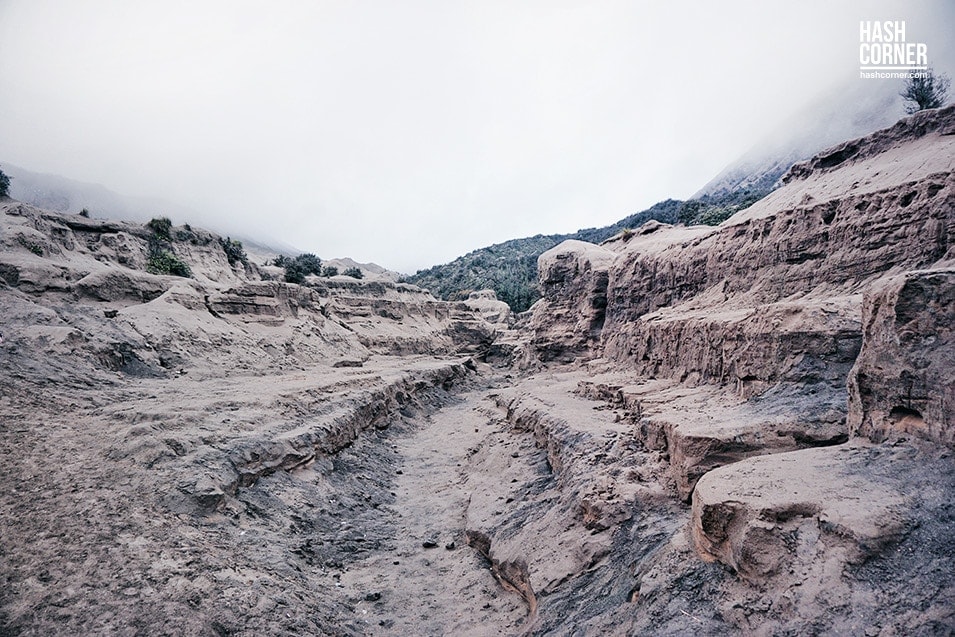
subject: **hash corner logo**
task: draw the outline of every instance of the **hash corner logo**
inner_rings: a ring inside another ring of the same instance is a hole
[[[927,44],[920,42],[907,42],[906,37],[906,24],[904,20],[891,20],[883,21],[861,20],[859,24],[860,45],[859,49],[860,79],[907,78],[924,76],[928,69],[928,55]]]

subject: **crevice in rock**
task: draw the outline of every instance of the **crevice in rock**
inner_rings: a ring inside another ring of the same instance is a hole
[[[518,594],[523,598],[528,607],[528,621],[532,621],[536,617],[538,602],[531,582],[527,563],[522,559],[515,560],[499,561],[492,556],[492,541],[488,535],[480,531],[468,529],[465,534],[467,544],[476,550],[488,562],[491,572],[504,589]]]

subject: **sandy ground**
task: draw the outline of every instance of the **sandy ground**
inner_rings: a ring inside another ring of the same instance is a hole
[[[470,459],[504,431],[482,392],[461,395],[460,402],[446,407],[406,433],[395,432],[392,446],[399,459],[395,466],[395,504],[384,511],[396,533],[392,550],[372,555],[348,568],[340,577],[346,596],[359,600],[354,607],[361,620],[368,624],[368,633],[394,635],[424,634],[483,635],[516,634],[528,611],[520,596],[502,589],[489,570],[487,560],[466,544],[466,516],[474,485]],[[517,470],[527,475],[530,469],[514,459]]]
[[[321,416],[388,384],[415,368],[440,368],[442,361],[384,359],[366,369],[301,372],[270,378],[267,387],[259,377],[128,379],[100,392],[52,391],[54,386],[5,391],[0,400],[4,415],[0,427],[0,520],[1,634],[166,634],[170,635],[349,634],[517,634],[528,613],[520,595],[503,589],[490,571],[488,561],[465,541],[465,520],[474,483],[467,482],[471,459],[479,450],[503,455],[522,479],[534,478],[535,465],[510,457],[516,444],[482,387],[456,395],[440,387],[424,389],[399,412],[367,429],[337,454],[319,457],[305,468],[269,474],[239,491],[212,515],[198,515],[180,488],[249,436],[280,436],[297,421],[321,423]],[[532,440],[521,443],[532,453]]]
[[[6,390],[0,398],[0,521],[0,635],[314,635],[728,634],[767,626],[787,635],[804,623],[820,633],[856,628],[873,634],[898,635],[902,624],[919,626],[919,634],[944,634],[952,615],[942,602],[950,597],[951,547],[948,457],[930,461],[913,450],[882,453],[866,475],[897,485],[902,471],[911,484],[900,491],[923,512],[901,513],[918,521],[898,543],[860,565],[842,563],[838,551],[818,562],[835,568],[820,577],[857,601],[854,608],[825,597],[826,585],[802,608],[783,603],[811,583],[787,576],[755,585],[698,556],[688,534],[689,508],[665,479],[659,454],[641,450],[619,407],[579,395],[572,389],[591,376],[583,370],[513,380],[483,367],[451,388],[424,385],[399,409],[363,429],[351,443],[300,468],[272,472],[239,489],[215,513],[198,514],[180,488],[256,431],[279,436],[299,419],[298,427],[351,404],[358,384],[371,393],[411,372],[395,360],[374,362],[379,367],[349,370],[348,391],[337,384],[338,373],[297,371],[262,382],[258,377],[134,379],[95,391]],[[469,531],[487,534],[490,561],[469,538]],[[883,617],[886,603],[899,621]],[[422,359],[423,369],[443,364]]]

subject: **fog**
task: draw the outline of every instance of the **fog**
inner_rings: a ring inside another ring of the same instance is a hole
[[[475,248],[512,238],[608,224],[668,197],[687,198],[738,157],[778,133],[785,122],[804,121],[807,107],[843,90],[864,94],[897,91],[902,80],[859,79],[859,20],[906,20],[907,40],[927,43],[929,63],[951,75],[955,4],[946,0],[879,2],[612,2],[307,1],[0,0],[0,161],[101,185],[125,195],[162,198],[195,210],[195,218],[174,220],[286,243],[327,258],[346,256],[407,272],[450,260]]]

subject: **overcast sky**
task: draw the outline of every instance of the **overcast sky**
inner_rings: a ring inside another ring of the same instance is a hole
[[[952,58],[953,1],[648,2],[321,0],[0,0],[0,161],[98,184],[127,195],[162,197],[197,210],[197,219],[177,219],[253,236],[273,237],[326,258],[348,256],[406,272],[446,261],[478,247],[517,237],[605,225],[668,197],[688,198],[724,167],[814,101],[848,81],[878,86],[880,81],[858,79],[859,20],[905,19],[908,41],[927,42],[930,62]]]

